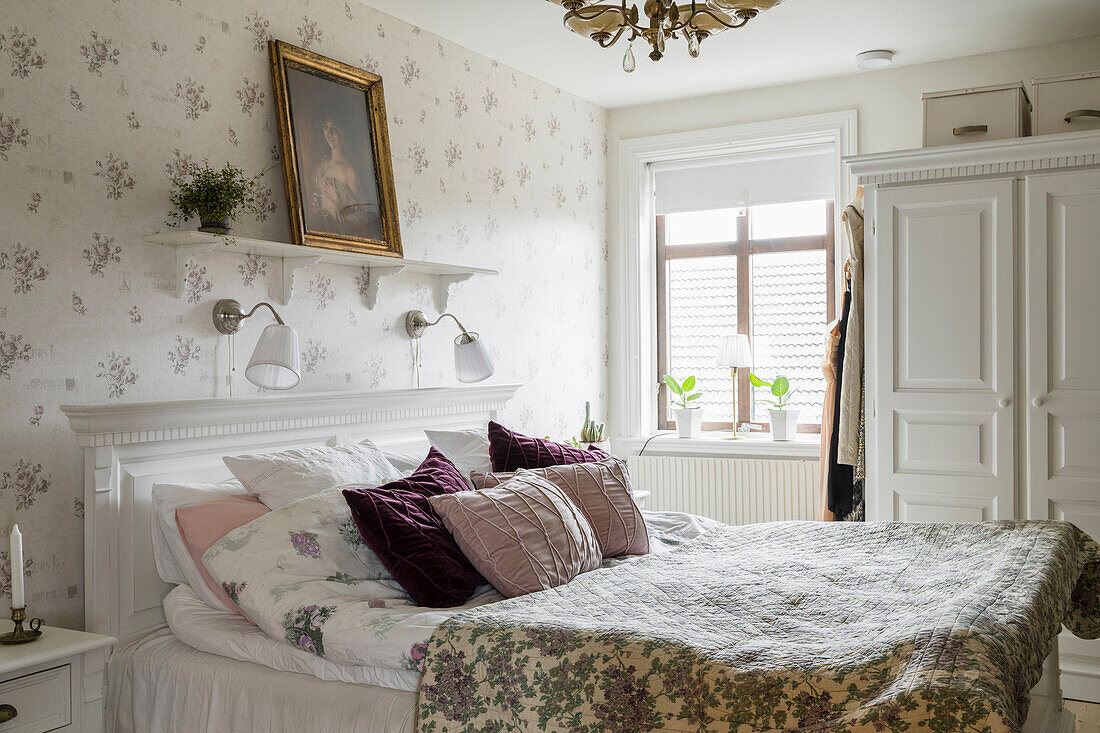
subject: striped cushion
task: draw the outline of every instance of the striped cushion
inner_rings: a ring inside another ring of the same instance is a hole
[[[538,476],[545,479],[563,491],[582,512],[594,531],[603,557],[647,554],[650,550],[648,532],[641,512],[633,500],[629,475],[625,462],[617,458],[609,458],[597,462],[562,465],[521,472],[523,476]],[[472,477],[475,488],[482,489],[502,484],[518,474],[508,473],[485,473],[473,472]]]
[[[429,502],[473,566],[505,596],[513,597],[551,588],[568,582],[578,575],[598,568],[602,559],[594,532],[581,512],[561,490],[542,478],[525,472],[498,486],[480,491],[468,491],[429,497]]]

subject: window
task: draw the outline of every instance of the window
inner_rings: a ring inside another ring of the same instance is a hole
[[[800,430],[819,432],[825,384],[821,369],[825,327],[835,312],[833,281],[833,201],[820,200],[674,213],[656,216],[657,296],[657,375],[672,374],[678,378],[695,375],[702,394],[703,429],[730,429],[732,410],[732,387],[729,369],[714,365],[719,335],[734,332],[748,334],[753,348],[754,372],[767,379],[782,373],[797,389],[791,404],[801,411]],[[767,425],[767,394],[750,386],[747,369],[738,369],[738,414],[741,421]],[[674,428],[667,387],[660,386],[657,409],[659,428]]]

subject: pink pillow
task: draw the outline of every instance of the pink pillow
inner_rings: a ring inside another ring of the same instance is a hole
[[[534,475],[545,479],[563,491],[580,510],[594,531],[603,557],[608,558],[623,555],[644,555],[650,551],[648,532],[640,510],[632,498],[630,481],[625,462],[616,458],[609,458],[602,461],[561,465],[524,471],[519,474],[473,472],[471,477],[477,490],[502,484],[516,475]]]
[[[513,597],[551,588],[567,583],[578,575],[599,568],[601,557],[595,534],[580,511],[561,490],[543,478],[526,472],[498,486],[478,491],[468,491],[429,497],[429,502],[469,561],[504,596]]]
[[[208,572],[202,562],[202,556],[209,547],[231,531],[269,512],[269,508],[256,497],[248,494],[240,494],[204,503],[176,508],[176,521],[179,532],[202,577],[210,591],[228,607],[247,618],[228,593]],[[203,595],[200,589],[194,589],[199,595]]]

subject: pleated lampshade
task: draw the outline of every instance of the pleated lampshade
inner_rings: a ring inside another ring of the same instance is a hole
[[[725,367],[747,367],[752,366],[752,354],[747,334],[728,334],[721,336],[716,361],[716,366]]]
[[[291,389],[299,384],[301,371],[298,336],[295,330],[288,326],[276,323],[268,325],[262,333],[245,370],[245,376],[248,381],[262,388],[273,390],[284,390]]]
[[[487,350],[476,332],[469,332],[459,335],[454,341],[454,349],[456,376],[459,381],[465,383],[481,382],[494,374],[495,367]]]

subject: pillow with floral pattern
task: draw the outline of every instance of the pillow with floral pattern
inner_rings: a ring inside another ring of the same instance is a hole
[[[366,593],[372,597],[389,598],[405,597],[404,591],[393,580],[386,568],[360,538],[339,487],[319,492],[270,512],[228,533],[212,545],[202,556],[203,565],[229,596],[254,621],[253,612],[269,605],[269,599],[283,595],[309,581],[319,581],[344,588],[341,593],[356,585],[354,596]]]

